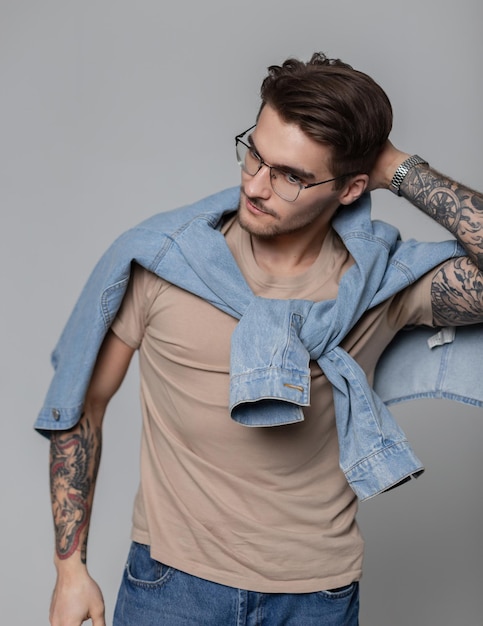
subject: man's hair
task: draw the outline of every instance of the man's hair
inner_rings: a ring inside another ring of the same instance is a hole
[[[372,78],[338,59],[327,58],[323,53],[315,53],[308,63],[289,58],[281,66],[271,65],[261,87],[262,104],[258,115],[266,103],[274,108],[284,121],[295,124],[312,139],[331,148],[331,172],[335,176],[351,173],[370,173],[379,152],[386,141],[392,126],[392,107],[386,94]],[[346,181],[342,179],[337,186],[341,188]]]

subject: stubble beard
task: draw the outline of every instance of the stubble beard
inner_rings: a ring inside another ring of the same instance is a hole
[[[257,238],[266,240],[271,239],[279,235],[284,234],[283,229],[278,228],[276,224],[274,224],[271,226],[265,226],[262,228],[257,228],[245,221],[239,209],[237,216],[238,222],[241,228],[249,234]]]
[[[262,240],[269,240],[279,236],[291,235],[306,230],[312,226],[316,219],[321,214],[314,211],[314,214],[302,222],[293,221],[285,225],[280,223],[279,219],[276,213],[267,209],[262,202],[250,198],[243,193],[240,198],[237,214],[237,217],[240,227],[252,236]],[[258,227],[244,218],[244,210],[248,213],[248,209],[242,207],[243,203],[242,199],[243,195],[252,204],[260,210],[265,212],[275,219],[271,224],[263,224]]]
[[[264,225],[257,227],[244,218],[244,211],[248,211],[248,209],[242,207],[242,198],[240,198],[237,214],[237,219],[240,227],[252,236],[262,239],[270,239],[284,233],[283,229],[279,228],[278,224],[274,223],[270,225]],[[263,203],[250,199],[245,196],[255,207],[276,219],[277,216],[272,212],[267,210],[263,205]]]

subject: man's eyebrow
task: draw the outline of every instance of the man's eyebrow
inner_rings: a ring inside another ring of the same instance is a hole
[[[316,179],[316,176],[314,174],[303,169],[283,164],[270,164],[270,166],[285,172],[294,174],[297,177],[303,180],[307,181]],[[247,139],[250,146],[254,148],[256,153],[260,154],[253,139],[252,134],[250,134]]]

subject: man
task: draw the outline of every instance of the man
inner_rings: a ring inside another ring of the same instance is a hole
[[[388,140],[393,117],[385,92],[366,75],[317,53],[308,64],[293,60],[271,68],[262,86],[262,102],[256,125],[236,138],[237,157],[242,169],[241,190],[230,190],[163,218],[163,246],[150,221],[118,246],[132,268],[125,296],[118,288],[128,282],[124,266],[116,283],[102,279],[118,263],[101,264],[72,317],[55,354],[57,385],[77,399],[67,411],[52,401],[36,427],[51,432],[51,487],[56,536],[57,582],[49,615],[53,626],[76,626],[91,617],[94,626],[104,626],[102,593],[86,569],[87,532],[101,446],[101,425],[108,402],[120,385],[134,352],[139,349],[143,422],[140,488],[135,501],[131,547],[115,613],[115,626],[266,624],[353,626],[357,624],[363,543],[356,524],[357,498],[370,497],[422,472],[422,466],[365,382],[372,380],[378,359],[399,330],[408,325],[447,326],[475,324],[483,321],[483,196],[433,171],[421,158],[399,152]],[[368,223],[368,190],[391,187],[449,230],[459,244],[425,244],[423,248],[401,245],[390,226]],[[74,359],[82,340],[86,354],[94,333],[101,344],[93,371],[85,371],[86,389],[77,383],[88,362]],[[102,296],[102,311],[110,311],[98,325],[90,323],[89,293],[95,288]],[[375,415],[375,430],[387,429],[377,454],[370,453],[377,435],[368,433]],[[132,255],[124,252],[135,236],[143,249]]]

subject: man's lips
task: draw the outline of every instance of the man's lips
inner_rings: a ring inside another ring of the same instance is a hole
[[[251,200],[244,193],[245,197],[245,200],[247,209],[251,212],[255,214],[261,214],[272,215],[273,217],[273,213],[265,208],[260,206],[256,203]]]

